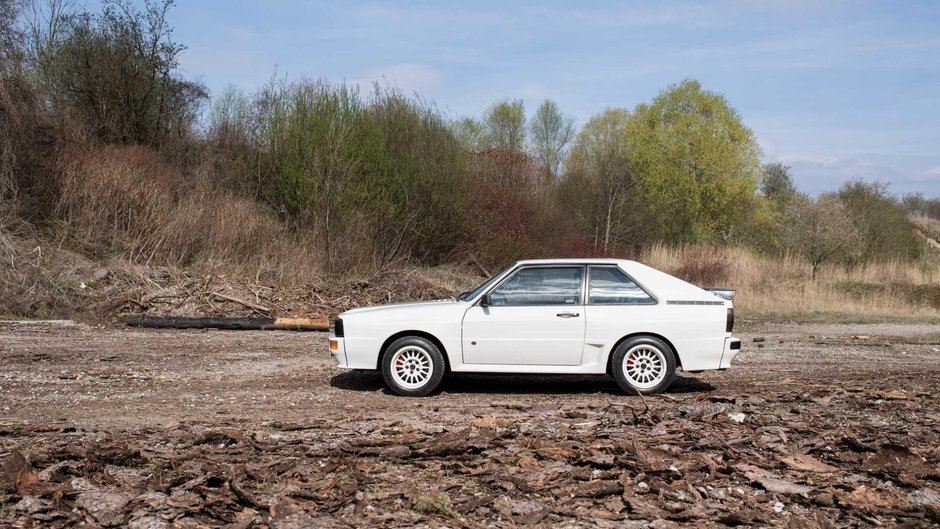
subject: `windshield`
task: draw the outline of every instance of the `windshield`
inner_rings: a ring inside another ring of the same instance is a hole
[[[508,268],[500,272],[492,277],[475,289],[469,292],[463,294],[458,297],[459,300],[464,301],[468,301],[476,297],[491,286],[491,285],[508,270]]]

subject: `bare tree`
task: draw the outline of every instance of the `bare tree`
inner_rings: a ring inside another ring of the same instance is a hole
[[[848,257],[859,249],[861,242],[861,236],[853,221],[848,209],[837,197],[823,196],[814,200],[803,196],[792,201],[788,209],[790,218],[784,230],[784,236],[787,246],[805,256],[812,266],[812,277],[814,280],[822,264],[841,257]]]
[[[73,0],[23,0],[28,4],[28,8],[24,10],[24,32],[27,38],[26,53],[27,59],[31,65],[43,71],[49,67],[51,53],[62,41],[69,25],[76,15],[76,7]]]
[[[539,107],[529,126],[535,156],[544,169],[549,178],[554,178],[558,173],[564,157],[565,149],[572,139],[574,134],[573,119],[562,114],[554,101],[546,99]]]
[[[0,75],[4,75],[12,71],[19,65],[22,48],[22,29],[17,22],[23,7],[22,0],[0,0]]]

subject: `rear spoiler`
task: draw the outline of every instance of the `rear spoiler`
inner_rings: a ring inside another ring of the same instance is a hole
[[[735,297],[736,290],[727,288],[707,288],[703,289],[725,300],[730,301]]]

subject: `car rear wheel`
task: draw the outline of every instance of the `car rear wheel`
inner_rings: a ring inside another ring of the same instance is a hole
[[[675,356],[671,348],[661,340],[653,337],[639,336],[625,340],[615,350],[611,366],[612,375],[622,390],[634,394],[638,393],[646,395],[659,393],[666,390],[672,383],[675,377],[676,367],[676,361]]]
[[[424,338],[412,336],[398,339],[387,348],[383,355],[382,368],[383,377],[386,384],[392,392],[405,396],[425,396],[433,392],[440,384],[443,378],[445,365],[442,353],[432,342]]]

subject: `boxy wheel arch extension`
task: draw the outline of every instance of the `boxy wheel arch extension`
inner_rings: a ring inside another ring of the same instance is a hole
[[[392,335],[384,341],[377,356],[376,370],[381,370],[382,363],[386,350],[392,343],[401,338],[409,336],[415,336],[424,338],[432,342],[441,352],[445,362],[445,372],[449,373],[451,370],[449,355],[442,342],[437,337],[430,333],[424,331],[414,330],[401,331]]]

